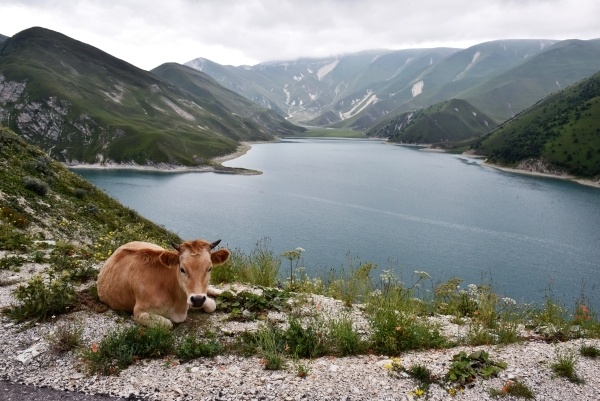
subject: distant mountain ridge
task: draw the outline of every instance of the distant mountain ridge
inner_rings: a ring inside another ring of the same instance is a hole
[[[0,43],[3,42],[9,38],[10,37],[0,34]]]
[[[534,40],[500,40],[478,44],[467,49],[417,49],[390,51],[373,51],[320,59],[302,59],[286,62],[264,63],[253,66],[222,66],[205,59],[196,59],[184,64],[207,73],[223,85],[262,105],[283,114],[291,121],[321,126],[340,127],[365,130],[386,119],[454,98],[466,100],[499,123],[504,121],[551,93],[591,75],[600,69],[600,40],[571,40],[561,41],[538,39]]]
[[[225,89],[217,90],[218,84],[211,78],[205,75],[202,82],[208,89],[203,93],[193,94],[100,50],[56,32],[42,28],[31,28],[14,35],[0,45],[0,124],[8,126],[58,159],[68,163],[106,163],[166,166],[205,166],[211,164],[211,159],[235,151],[241,140],[272,140],[275,134],[292,135],[303,130],[289,123],[279,115],[263,110],[236,93]],[[257,112],[260,118],[252,118]]]

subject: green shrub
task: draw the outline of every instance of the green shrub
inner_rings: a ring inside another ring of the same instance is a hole
[[[0,259],[0,270],[18,270],[20,266],[21,266],[27,262],[27,259],[21,256],[17,255],[15,256],[4,256],[4,257]]]
[[[47,339],[50,345],[51,350],[57,353],[64,353],[82,346],[82,341],[83,327],[79,323],[67,322],[62,324],[57,325],[52,332],[48,335]]]
[[[88,371],[93,374],[99,373],[105,375],[116,374],[139,359],[146,358],[157,358],[165,356],[173,351],[174,339],[172,330],[162,326],[146,327],[136,325],[110,332],[103,338],[99,344],[95,343],[83,352],[82,356],[87,365]]]
[[[329,273],[329,277],[328,295],[336,299],[342,300],[344,304],[348,307],[357,302],[364,302],[369,294],[373,291],[373,285],[370,279],[370,274],[377,266],[371,263],[356,263],[349,258],[349,269],[343,268],[337,272],[333,270]]]
[[[445,376],[445,380],[450,383],[455,385],[462,386],[473,382],[479,377],[486,379],[497,376],[500,372],[506,368],[506,363],[500,362],[491,361],[488,353],[484,351],[476,351],[468,355],[463,350],[454,356],[448,371]]]
[[[30,319],[35,320],[45,320],[53,316],[67,312],[76,303],[76,292],[67,274],[62,274],[58,277],[54,272],[50,271],[46,280],[40,275],[34,276],[27,284],[17,287],[13,294],[19,303],[11,307],[9,311],[10,316],[19,321]]]
[[[29,176],[23,177],[23,183],[25,188],[41,196],[45,196],[49,189],[49,185],[45,182],[39,179]]]
[[[9,207],[4,207],[0,209],[0,217],[6,222],[16,228],[21,229],[25,229],[29,224],[28,217]]]
[[[31,237],[25,233],[4,222],[0,222],[0,249],[4,250],[15,251],[26,251],[32,243]]]
[[[339,356],[358,355],[366,349],[366,344],[361,340],[360,335],[353,329],[352,318],[345,316],[338,319],[333,319],[328,322],[328,344],[327,348],[332,353]]]
[[[262,315],[263,316],[267,314],[269,310],[276,310],[281,311],[288,307],[286,302],[289,298],[289,293],[277,289],[269,288],[264,288],[260,294],[255,294],[248,291],[244,291],[234,294],[229,291],[225,291],[219,295],[217,299],[219,303],[219,310],[230,314],[229,318],[233,320],[253,320]]]
[[[178,358],[185,361],[202,357],[213,357],[219,354],[224,350],[214,334],[215,333],[207,332],[203,334],[204,341],[200,339],[194,334],[188,334],[178,341],[175,347],[175,353]]]
[[[286,364],[285,356],[284,355],[285,341],[283,332],[277,328],[272,324],[268,323],[260,327],[254,337],[257,351],[263,361],[266,370],[281,370]]]
[[[267,238],[256,243],[254,248],[250,254],[241,276],[242,280],[250,284],[265,287],[275,287],[279,278],[281,261],[270,248],[270,240]]]
[[[369,318],[372,331],[370,341],[373,349],[378,352],[387,355],[398,355],[404,351],[435,348],[442,348],[447,346],[447,341],[441,334],[437,326],[423,319],[418,318],[396,310],[392,305],[385,305],[375,310]]]
[[[284,337],[288,351],[293,356],[301,358],[315,358],[325,354],[327,350],[326,346],[327,336],[324,325],[319,319],[311,319],[305,323],[305,328],[298,319],[291,317],[288,320],[289,326],[285,332]]]

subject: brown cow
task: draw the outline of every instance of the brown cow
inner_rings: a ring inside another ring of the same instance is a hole
[[[120,247],[107,259],[98,276],[97,285],[99,299],[113,309],[133,312],[134,319],[141,324],[149,326],[161,325],[172,328],[172,322],[177,323],[182,322],[187,318],[188,307],[201,307],[205,312],[212,313],[216,308],[215,301],[206,295],[218,295],[221,291],[208,286],[212,266],[224,263],[231,254],[226,248],[211,252],[220,242],[209,243],[202,240],[191,240],[178,245],[173,244],[175,251],[166,250],[157,245],[144,242],[130,242]]]

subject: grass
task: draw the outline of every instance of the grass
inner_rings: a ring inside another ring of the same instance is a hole
[[[600,357],[600,348],[590,345],[582,345],[580,349],[580,354],[585,357],[592,358],[590,359],[595,359]]]
[[[517,398],[531,399],[535,399],[535,394],[526,384],[519,380],[508,380],[505,384],[501,389],[491,389],[489,394],[493,397],[500,397],[502,398],[510,396]]]
[[[143,358],[158,358],[166,356],[173,352],[174,346],[173,331],[160,326],[154,327],[143,327],[135,325],[108,333],[99,343],[94,343],[81,353],[89,373],[94,374],[98,373],[106,375],[116,374],[136,361]]]
[[[578,384],[583,384],[584,380],[577,374],[576,370],[577,358],[575,352],[572,350],[566,350],[561,352],[557,350],[555,361],[551,364],[551,368],[556,376],[563,377],[572,382]]]

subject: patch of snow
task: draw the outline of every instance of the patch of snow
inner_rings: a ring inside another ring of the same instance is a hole
[[[423,82],[422,80],[416,83],[415,83],[411,89],[411,91],[413,98],[419,95],[423,92],[424,84],[424,80]]]
[[[309,74],[313,74],[313,70],[311,68],[307,66],[307,71]]]
[[[476,118],[477,114],[477,113],[473,111],[472,112],[473,116],[475,116]]]
[[[290,97],[291,97],[290,93],[287,88],[287,84],[286,84],[283,89],[283,93],[284,92],[286,96],[286,100],[285,102],[288,106],[290,103]]]
[[[303,79],[304,75],[303,77],[303,74],[300,74],[300,76],[293,76],[293,80],[295,81],[299,81]]]
[[[458,108],[454,108],[456,112],[459,112]]]
[[[370,63],[372,64],[374,62],[379,58],[382,56],[380,55],[376,55],[371,61]]]
[[[319,80],[322,80],[322,78],[331,72],[338,65],[339,61],[340,60],[337,60],[320,68],[317,72],[317,76]]]
[[[557,79],[556,84],[558,87],[560,91],[561,87],[558,81]]]
[[[455,77],[453,81],[455,81],[461,79],[464,74],[473,67],[481,55],[481,51],[477,51],[473,56],[472,60],[468,66],[459,74]]]
[[[429,64],[432,65],[433,65],[433,57],[430,57],[430,61]]]

